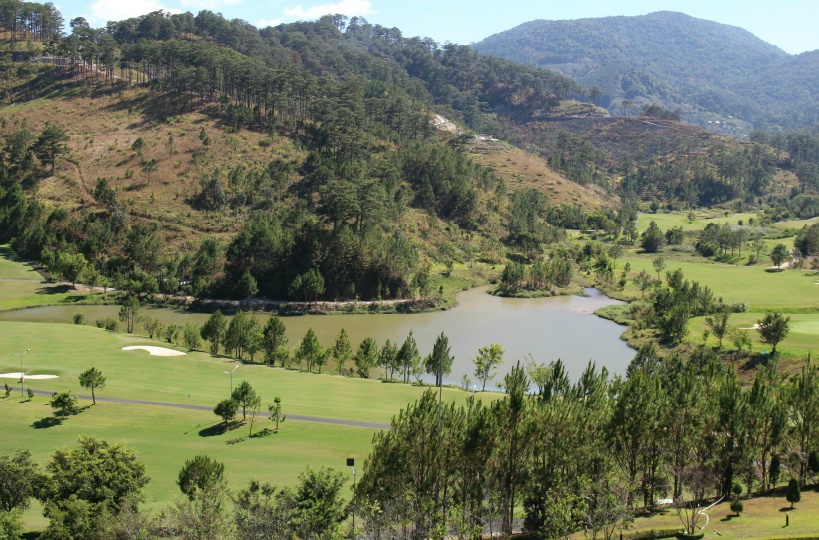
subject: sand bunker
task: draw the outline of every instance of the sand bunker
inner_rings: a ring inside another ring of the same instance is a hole
[[[756,324],[755,324],[751,327],[740,327],[739,330],[759,330],[760,326],[757,322]]]
[[[15,379],[19,381],[22,375],[25,380],[42,380],[55,379],[59,377],[56,375],[43,374],[39,375],[24,375],[19,372],[14,373],[10,373],[0,374],[0,378],[9,379]]]
[[[138,350],[143,350],[148,351],[150,355],[157,356],[164,356],[168,357],[173,356],[181,356],[186,355],[186,353],[179,351],[163,347],[153,346],[129,346],[121,348],[123,351]]]

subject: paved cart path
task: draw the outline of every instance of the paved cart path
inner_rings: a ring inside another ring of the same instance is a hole
[[[351,420],[328,418],[312,416],[288,414],[286,419],[291,420],[302,421],[378,429],[390,429],[390,425],[380,423]],[[194,410],[212,412],[214,408],[202,405],[159,402],[106,397],[97,397],[96,400],[101,402],[125,404],[138,405],[146,405],[180,409]],[[38,390],[32,390],[36,395],[51,396],[53,392]],[[82,400],[92,400],[91,395],[71,394]],[[266,417],[270,416],[270,412],[260,412],[259,416]]]

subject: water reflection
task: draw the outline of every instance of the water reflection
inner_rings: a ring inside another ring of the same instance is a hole
[[[597,308],[617,303],[592,289],[586,291],[588,296],[569,296],[533,299],[500,298],[486,294],[486,288],[476,288],[459,294],[459,307],[452,310],[408,315],[379,314],[306,316],[284,318],[291,347],[295,345],[311,326],[325,346],[330,346],[341,329],[346,329],[355,348],[365,337],[373,337],[381,346],[387,339],[400,344],[412,329],[421,354],[429,354],[437,335],[444,332],[448,337],[455,360],[447,382],[457,384],[465,374],[474,380],[472,360],[480,347],[494,343],[502,344],[506,352],[495,383],[519,360],[525,363],[529,356],[538,362],[549,362],[561,358],[565,364],[572,380],[576,380],[591,359],[614,374],[623,373],[635,352],[619,339],[624,327],[592,315]],[[70,323],[74,313],[83,313],[90,325],[98,318],[117,317],[119,306],[52,306],[0,313],[0,320]],[[170,309],[143,308],[143,312],[159,319],[165,324],[182,324],[189,319],[204,324],[209,315]],[[259,315],[263,324],[269,315]]]

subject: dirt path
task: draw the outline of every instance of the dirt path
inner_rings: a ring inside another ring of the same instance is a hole
[[[350,420],[327,418],[311,416],[287,414],[287,420],[302,421],[338,425],[376,429],[390,429],[390,425],[379,423]],[[159,402],[126,399],[105,397],[96,397],[96,400],[102,402],[135,405],[146,405],[170,408],[212,412],[212,407],[200,405]],[[33,390],[34,394],[45,396],[51,396],[53,392],[38,390]],[[92,400],[91,396],[75,394],[73,395],[82,400]],[[270,413],[266,412],[260,412],[258,416],[265,417],[270,417]]]

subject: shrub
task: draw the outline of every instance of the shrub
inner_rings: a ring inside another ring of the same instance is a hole
[[[681,529],[652,529],[643,531],[639,531],[629,534],[624,534],[623,537],[632,540],[656,540],[676,537],[679,533]]]
[[[742,501],[738,499],[735,500],[730,503],[730,510],[736,514],[738,517],[744,509]]]
[[[714,255],[718,250],[718,246],[711,242],[704,242],[700,241],[695,246],[697,251],[704,257],[710,257]]]
[[[792,509],[795,503],[800,502],[801,498],[801,493],[798,481],[792,477],[788,484],[786,494],[786,500],[791,503],[791,507]]]
[[[5,538],[11,539],[22,538],[22,536],[25,532],[22,522],[22,509],[15,509],[11,511],[0,511],[0,538],[7,539]]]
[[[80,313],[75,313],[72,319],[74,324],[79,325],[84,325],[86,321],[86,318],[84,314]]]
[[[656,222],[652,221],[647,229],[643,233],[641,236],[641,246],[646,253],[657,253],[665,244],[665,237],[657,225]]]

